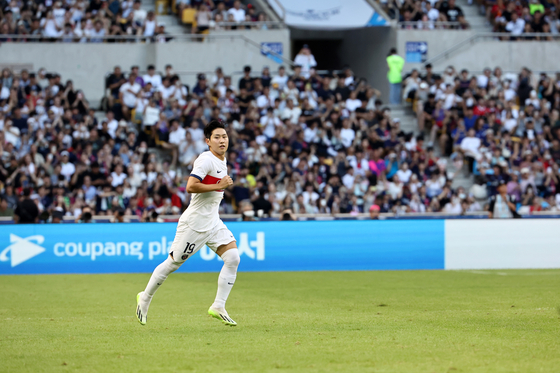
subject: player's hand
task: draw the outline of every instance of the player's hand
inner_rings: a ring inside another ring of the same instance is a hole
[[[233,185],[233,181],[231,177],[228,175],[227,175],[223,177],[218,184],[218,186],[221,188],[219,189],[224,189],[232,185]]]

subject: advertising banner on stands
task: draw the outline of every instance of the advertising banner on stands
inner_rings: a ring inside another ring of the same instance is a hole
[[[444,269],[444,221],[440,220],[424,221],[356,221],[264,222],[232,222],[226,224],[235,236],[241,257],[240,271],[290,271],[345,270],[436,269]],[[0,228],[0,274],[112,273],[150,272],[166,258],[175,235],[176,223],[128,223],[120,224],[100,223],[96,224],[5,225]],[[203,272],[220,271],[222,261],[209,247],[204,247],[182,265],[179,271],[188,272]]]
[[[378,14],[370,4],[365,0],[268,0],[269,4],[280,17],[288,26],[303,29],[330,30],[350,29],[377,26],[388,26],[389,24],[382,16]]]

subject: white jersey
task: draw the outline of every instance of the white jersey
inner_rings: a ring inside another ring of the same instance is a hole
[[[181,216],[179,223],[185,223],[191,229],[197,232],[205,232],[212,229],[222,222],[219,217],[219,206],[224,194],[223,189],[218,191],[203,193],[193,193],[190,204],[186,211]],[[218,158],[209,151],[200,154],[194,163],[193,169],[190,176],[198,179],[204,184],[217,184],[227,173],[227,162]]]

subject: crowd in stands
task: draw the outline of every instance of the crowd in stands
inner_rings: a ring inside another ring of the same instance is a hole
[[[456,5],[456,0],[389,0],[387,1],[381,1],[382,6],[389,16],[401,22],[401,28],[406,29],[468,29],[469,25],[460,6]]]
[[[403,81],[403,97],[414,104],[419,128],[429,134],[428,146],[437,145],[444,156],[449,156],[457,171],[474,175],[475,184],[466,194],[446,188],[443,182],[431,191],[434,184],[430,184],[428,195],[432,197],[442,192],[449,196],[457,196],[461,204],[466,204],[464,208],[472,209],[473,204],[468,205],[469,197],[481,202],[496,194],[499,185],[506,184],[508,194],[515,199],[519,213],[528,213],[551,210],[558,211],[560,206],[560,173],[558,166],[560,162],[560,74],[553,77],[543,73],[535,74],[525,67],[519,74],[504,74],[500,68],[486,69],[481,73],[474,74],[465,69],[457,70],[449,65],[442,74],[433,73],[431,65],[426,65],[424,75],[415,70]]]
[[[132,214],[144,221],[152,221],[159,215],[177,215],[189,205],[190,196],[184,190],[196,155],[206,150],[203,127],[213,119],[225,121],[229,138],[228,167],[235,184],[226,190],[220,212],[262,216],[327,213],[408,213],[441,212],[456,214],[483,210],[500,183],[507,183],[508,191],[527,212],[556,209],[560,158],[560,83],[558,77],[536,76],[525,68],[519,75],[503,74],[499,68],[476,75],[450,67],[442,74],[435,74],[429,65],[422,76],[415,70],[403,82],[403,96],[415,106],[421,133],[428,133],[429,139],[401,131],[400,122],[379,99],[381,93],[346,67],[341,74],[318,75],[315,69],[316,61],[306,45],[295,58],[299,63],[290,74],[285,69],[254,71],[246,65],[243,76],[235,82],[219,67],[211,77],[199,74],[195,87],[184,86],[169,64],[161,75],[151,65],[143,75],[135,65],[124,74],[118,66],[107,80],[107,111],[100,117],[89,105],[84,93],[56,73],[3,70],[0,79],[0,215],[16,214],[21,222],[30,217],[21,211],[25,204],[45,220],[69,216],[78,221],[89,221],[92,215],[107,215],[117,222]],[[475,174],[476,183],[471,189],[452,188],[453,178],[460,172]],[[457,172],[449,172],[448,156]]]
[[[34,41],[87,42],[93,43],[141,41],[164,42],[171,40],[166,31],[164,22],[158,22],[156,14],[142,8],[141,0],[108,0],[42,1],[0,0],[0,42],[15,41],[19,42]],[[251,4],[245,10],[239,1],[219,0],[181,0],[176,3],[181,15],[185,12],[184,22],[191,24],[193,32],[201,33],[209,29],[234,29],[238,27],[231,24],[222,25],[218,22],[229,21],[233,22],[258,21],[266,21],[266,14],[256,14],[255,9]],[[267,24],[259,24],[259,28],[267,29]],[[247,29],[253,26],[242,26]]]
[[[558,34],[560,29],[560,23],[559,19],[560,11],[560,3],[555,0],[550,1],[542,0],[518,1],[519,2],[499,0],[491,3],[486,6],[486,16],[496,32],[508,32],[517,37],[525,33],[547,33]],[[551,36],[522,36],[518,40],[552,40]]]
[[[190,25],[192,32],[200,34],[208,32],[208,30],[221,30],[250,29],[254,28],[263,29],[269,29],[268,16],[263,12],[257,12],[256,8],[251,4],[244,5],[238,0],[178,0],[176,4],[176,12],[182,23]]]

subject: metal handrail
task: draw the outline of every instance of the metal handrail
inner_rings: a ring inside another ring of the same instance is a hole
[[[281,2],[277,0],[273,0],[279,7],[281,9],[282,13],[282,15],[279,15],[283,22],[285,22],[286,13],[285,9],[281,3]],[[272,6],[271,8],[273,9]]]
[[[255,21],[245,22],[247,21],[241,22],[233,22],[224,21],[214,23],[218,26],[235,26],[239,27],[248,26],[257,26],[257,27],[265,25],[280,29],[281,28],[286,28],[286,26],[284,22],[280,21]]]
[[[455,52],[463,47],[468,44],[472,44],[479,41],[480,39],[489,38],[500,41],[511,41],[511,38],[520,39],[517,41],[523,41],[524,38],[541,37],[547,38],[551,37],[554,39],[560,39],[560,34],[544,33],[524,33],[520,35],[513,35],[509,33],[485,32],[481,32],[470,36],[454,45],[443,52],[425,61],[425,65],[429,63],[433,64],[443,58],[447,58],[450,54]],[[507,38],[509,39],[502,39]]]
[[[400,29],[403,26],[414,26],[423,25],[428,26],[432,25],[435,27],[455,26],[462,27],[466,25],[467,26],[467,30],[470,26],[467,24],[463,24],[459,22],[441,21],[402,21],[397,23]],[[425,29],[430,30],[427,28],[422,27],[424,28],[414,28],[416,29],[420,29],[424,30]]]
[[[394,218],[400,218],[404,219],[411,218],[430,218],[434,219],[459,218],[482,218],[486,219],[488,216],[488,211],[479,211],[475,212],[468,212],[463,215],[456,215],[443,212],[411,213],[396,214],[394,213],[382,213],[379,215],[381,219]],[[322,220],[347,219],[353,219],[358,220],[371,219],[368,213],[351,214],[349,213],[340,213],[338,214],[296,214],[297,221],[304,221],[309,219]],[[527,218],[557,218],[560,214],[558,211],[542,211],[528,214],[523,214],[522,217]],[[181,215],[158,215],[158,221],[169,222],[178,221]],[[242,219],[242,214],[220,214],[220,218],[225,220]],[[140,222],[140,218],[136,215],[125,215],[123,218],[133,223]],[[96,215],[91,218],[97,221],[103,221],[110,220],[113,216],[103,215]],[[0,217],[0,222],[9,224],[14,222],[12,217]],[[62,221],[74,221],[76,217],[70,216],[64,216]],[[277,219],[281,218],[281,214],[272,214],[272,219]]]

